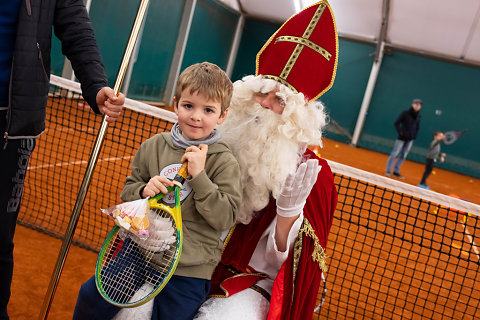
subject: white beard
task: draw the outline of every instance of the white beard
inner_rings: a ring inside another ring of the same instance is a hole
[[[325,123],[325,116],[322,108],[305,105],[302,94],[300,97],[302,102],[299,106],[293,103],[287,104],[282,116],[262,107],[252,100],[252,88],[238,88],[246,83],[235,83],[235,89],[228,115],[224,123],[220,128],[224,141],[229,144],[240,166],[243,191],[243,201],[236,221],[246,224],[252,219],[253,213],[262,209],[268,204],[271,195],[276,198],[288,174],[294,173],[308,144],[321,145],[321,129]],[[315,115],[315,110],[319,110],[319,114]]]

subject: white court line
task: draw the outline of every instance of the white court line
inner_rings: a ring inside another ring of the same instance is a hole
[[[49,131],[60,132],[75,132],[79,131],[83,132],[92,133],[96,132],[95,128],[93,128],[86,126],[82,126],[79,128],[72,128],[64,125],[60,125],[60,124],[53,128],[47,128],[45,129],[45,133]]]
[[[34,166],[30,166],[29,165],[28,170],[42,169],[47,168],[57,167],[61,167],[73,165],[83,165],[88,163],[88,161],[81,160],[81,161],[70,162],[66,162],[53,164],[49,164]],[[100,158],[99,162],[105,162],[114,161],[125,160],[129,160],[133,158],[133,156],[125,156],[123,157],[117,157],[101,159]]]
[[[472,246],[472,247],[476,254],[479,261],[480,263],[480,251],[474,241],[473,238],[468,230],[468,229],[465,223],[463,222],[462,221],[462,225],[464,229],[464,231]]]

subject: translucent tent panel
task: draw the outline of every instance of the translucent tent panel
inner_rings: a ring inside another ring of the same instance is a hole
[[[333,11],[335,18],[339,35],[346,37],[364,38],[367,40],[375,40],[378,36],[380,32],[382,15],[382,0],[367,0],[357,1],[331,0],[329,3]],[[305,7],[317,2],[318,1],[307,0],[303,0],[303,7]]]
[[[240,11],[239,4],[238,6],[239,2],[236,0],[222,0],[219,2],[222,2],[229,6],[230,7],[238,11],[239,9]]]
[[[479,0],[462,0],[461,3],[449,2],[442,0],[404,0],[402,1],[391,1],[389,23],[387,41],[392,44],[448,56],[459,59],[464,55],[464,51],[472,45],[470,42],[472,29],[473,24],[480,5]],[[475,60],[480,60],[478,56]]]
[[[464,0],[456,2],[444,0],[390,0],[390,9],[386,42],[389,44],[418,52],[441,56],[454,60],[465,59],[465,61],[480,65],[480,0]],[[329,0],[336,19],[338,35],[347,38],[362,39],[368,41],[374,41],[379,37],[381,26],[384,0]],[[313,0],[221,0],[235,9],[239,9],[238,2],[248,15],[279,22],[283,22],[298,10],[317,2]]]
[[[256,0],[250,1],[252,0],[241,0],[242,9],[250,15],[281,22],[286,20],[295,13],[295,1],[289,0],[264,0],[260,1]]]
[[[465,51],[465,59],[469,60],[476,61],[480,64],[480,7],[477,12],[477,17],[475,29],[472,32],[472,37],[471,41]],[[480,6],[480,2],[479,5]]]

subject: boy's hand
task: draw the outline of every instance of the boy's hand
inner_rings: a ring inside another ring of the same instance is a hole
[[[208,150],[208,145],[204,144],[200,144],[198,147],[194,146],[191,146],[187,148],[185,153],[182,157],[181,161],[183,162],[188,161],[188,172],[193,178],[197,176],[200,172],[204,170],[207,152]]]
[[[173,182],[167,178],[163,176],[153,176],[149,181],[145,187],[142,192],[142,197],[145,198],[149,197],[153,197],[161,192],[165,194],[169,194],[168,193],[167,187],[172,186],[173,186]]]

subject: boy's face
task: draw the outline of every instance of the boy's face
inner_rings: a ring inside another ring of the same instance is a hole
[[[438,140],[443,140],[445,138],[445,134],[443,133],[438,133],[435,135],[435,139]]]
[[[214,100],[207,99],[204,95],[197,92],[191,94],[189,88],[187,88],[182,91],[180,99],[174,103],[174,110],[178,117],[178,123],[184,137],[191,140],[197,140],[206,138],[212,132],[215,127],[224,122],[228,109],[222,115],[221,110],[221,103]]]

